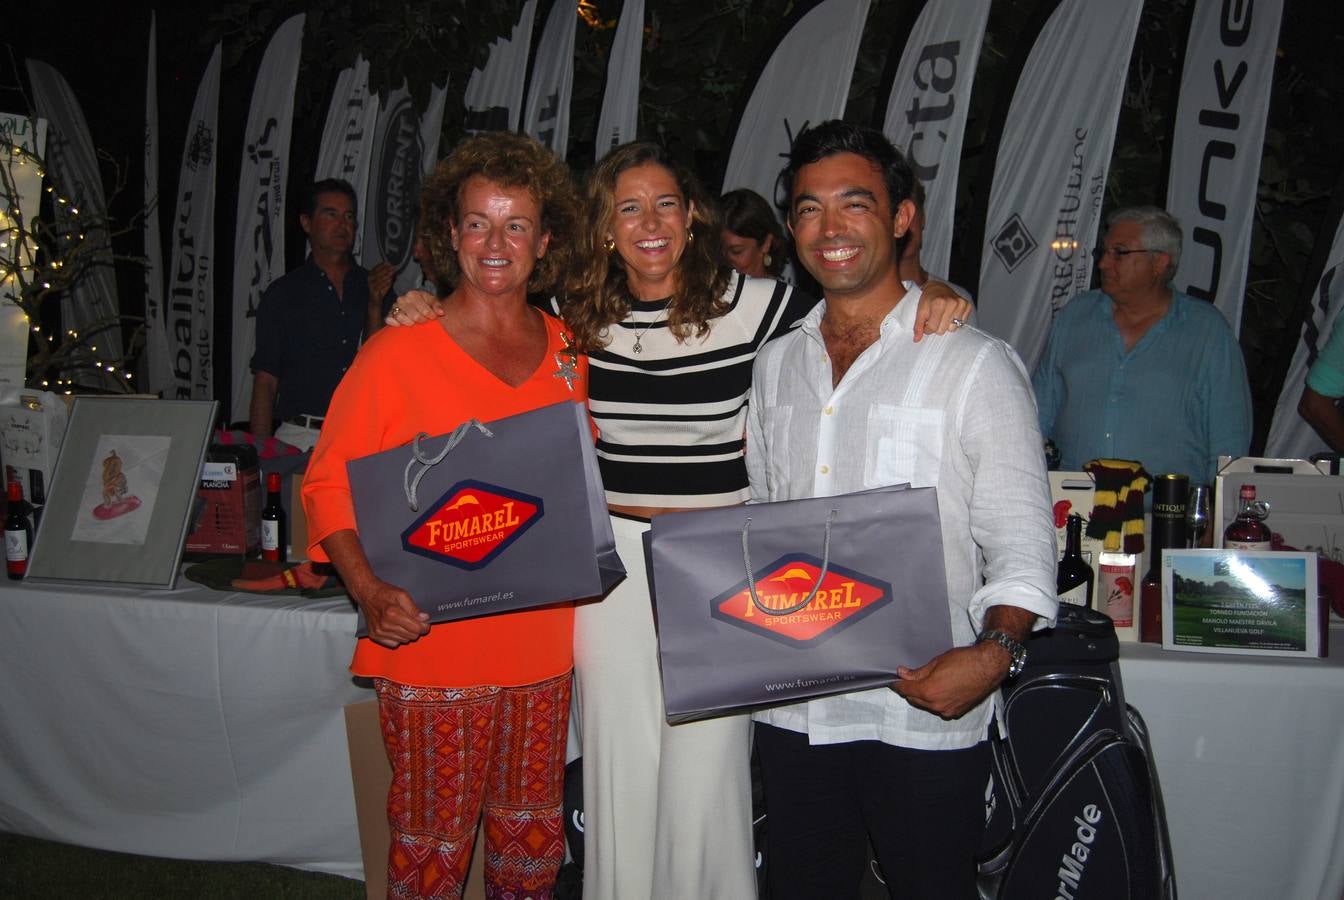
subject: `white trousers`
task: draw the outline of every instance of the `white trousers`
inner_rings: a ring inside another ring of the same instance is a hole
[[[584,790],[584,900],[749,900],[756,897],[749,769],[750,716],[736,715],[670,726],[665,720],[642,536],[649,525],[619,517],[612,517],[617,549],[629,576],[602,601],[580,605],[575,614],[575,657],[582,738]]]

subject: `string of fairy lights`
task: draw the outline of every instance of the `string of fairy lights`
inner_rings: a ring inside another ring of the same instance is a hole
[[[54,185],[49,184],[43,189],[72,225],[63,226],[53,234],[59,246],[43,245],[32,231],[25,229],[13,170],[33,165],[40,184],[47,176],[43,159],[26,148],[8,141],[0,141],[0,155],[8,155],[8,166],[0,166],[1,194],[0,201],[0,294],[19,306],[34,339],[57,348],[57,335],[43,330],[37,311],[45,298],[40,292],[34,300],[32,289],[40,284],[41,293],[67,288],[74,279],[63,279],[67,261],[58,254],[77,252],[86,236],[79,223],[80,210],[70,199],[57,193]],[[67,328],[61,338],[71,351],[61,363],[62,368],[84,371],[92,370],[119,377],[129,384],[134,374],[127,368],[92,357],[97,351],[97,345],[88,344],[87,351],[92,361],[75,356],[83,348],[78,330]],[[41,378],[37,383],[43,388],[72,393],[78,384],[73,377]],[[50,258],[38,262],[39,249]]]

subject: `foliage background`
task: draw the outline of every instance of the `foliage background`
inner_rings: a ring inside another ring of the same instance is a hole
[[[224,48],[219,124],[218,257],[230,260],[235,183],[252,82],[269,34],[296,11],[307,15],[295,109],[291,201],[314,163],[331,90],[338,72],[362,52],[370,61],[374,88],[387,89],[406,79],[419,103],[427,99],[431,83],[449,81],[441,153],[461,137],[462,93],[472,69],[484,63],[490,41],[511,30],[522,0],[366,0],[303,2],[292,0],[225,0],[204,10],[189,4],[159,9],[160,189],[166,198],[174,195],[183,129],[209,49],[220,39]],[[1260,183],[1241,339],[1256,402],[1257,446],[1263,441],[1320,267],[1338,212],[1344,131],[1338,112],[1344,97],[1344,4],[1285,1]],[[758,72],[786,29],[811,3],[792,0],[647,0],[639,133],[661,142],[717,190],[739,116]],[[3,37],[18,65],[13,75],[0,75],[0,105],[22,108],[21,60],[29,54],[54,64],[82,101],[96,143],[130,168],[135,185],[140,164],[148,6],[62,4],[59,15],[33,7],[14,11],[17,28]],[[1107,207],[1163,202],[1174,112],[1192,0],[1147,0],[1132,58],[1108,186]],[[993,165],[994,113],[1006,107],[1025,53],[1044,18],[1059,0],[994,0],[974,88],[961,167],[952,279],[976,285],[983,212]],[[609,49],[622,0],[581,0],[568,159],[578,173],[590,165]],[[872,0],[845,118],[880,126],[896,61],[919,4],[900,0]],[[140,274],[122,277],[123,307],[131,306],[140,289]],[[286,241],[292,265],[302,257],[302,235],[293,221]],[[113,215],[133,217],[139,198],[125,195],[113,201]],[[227,327],[227,283],[216,286],[221,334]],[[538,41],[550,2],[541,0],[533,32]],[[132,232],[122,253],[141,253]],[[71,27],[84,11],[91,27]],[[827,61],[799,59],[798,65],[825,65]]]

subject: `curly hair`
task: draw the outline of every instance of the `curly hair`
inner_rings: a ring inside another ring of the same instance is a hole
[[[724,259],[720,242],[720,225],[714,206],[707,200],[698,182],[659,145],[649,142],[635,142],[615,148],[596,165],[587,181],[586,200],[587,227],[577,242],[578,258],[561,312],[581,350],[599,349],[609,343],[608,327],[626,318],[632,305],[624,263],[618,254],[608,252],[603,243],[615,213],[615,189],[622,172],[651,162],[670,172],[691,211],[688,241],[677,265],[677,286],[668,305],[668,328],[678,341],[708,333],[713,319],[726,313],[729,304],[721,298],[732,274]]]
[[[763,244],[768,237],[773,239],[770,264],[765,267],[768,275],[777,276],[782,272],[788,252],[788,247],[782,227],[765,199],[752,189],[740,188],[724,194],[720,199],[719,204],[723,227],[732,233]]]
[[[526,135],[507,132],[486,132],[464,138],[421,185],[419,230],[442,296],[459,280],[460,270],[452,241],[452,229],[460,220],[461,189],[470,178],[478,175],[503,187],[525,189],[541,209],[540,229],[551,236],[546,254],[538,261],[527,284],[528,292],[550,292],[569,278],[579,220],[579,199],[567,165],[542,145]]]

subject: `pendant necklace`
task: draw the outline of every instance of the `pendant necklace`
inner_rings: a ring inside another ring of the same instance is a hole
[[[643,337],[646,336],[651,328],[660,323],[656,318],[644,326],[643,330],[637,333],[632,350],[635,355],[642,354],[643,351],[642,342]],[[666,318],[661,321],[666,324]],[[631,315],[634,311],[632,307]]]

